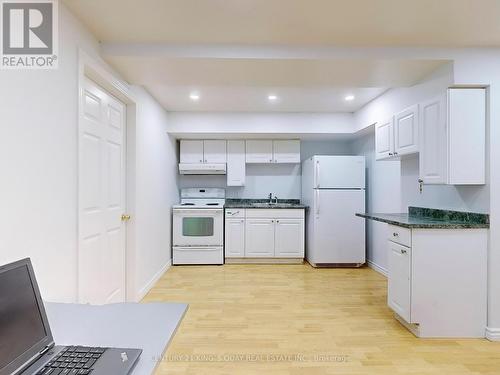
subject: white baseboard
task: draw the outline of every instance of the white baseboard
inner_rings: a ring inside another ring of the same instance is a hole
[[[494,328],[486,327],[486,338],[491,341],[500,341],[500,328]]]
[[[160,270],[141,288],[137,294],[136,302],[140,302],[146,295],[156,283],[163,275],[168,269],[171,265],[171,258],[166,264],[162,266]]]
[[[377,272],[381,274],[386,277],[388,276],[388,270],[385,268],[378,265],[372,261],[368,259],[367,263],[369,267],[373,269]]]

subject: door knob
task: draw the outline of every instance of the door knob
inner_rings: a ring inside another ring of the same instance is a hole
[[[121,216],[121,220],[123,221],[127,221],[130,220],[131,216],[126,214],[122,214]]]

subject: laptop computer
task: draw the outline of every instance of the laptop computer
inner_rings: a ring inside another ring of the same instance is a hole
[[[56,346],[54,342],[35,276],[30,259],[25,259],[0,267],[0,375],[121,375],[130,375],[141,354],[142,350],[138,349],[128,349],[78,346]]]

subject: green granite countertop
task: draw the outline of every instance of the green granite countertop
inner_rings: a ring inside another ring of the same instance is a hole
[[[300,200],[296,199],[279,199],[277,203],[269,204],[269,199],[234,199],[228,198],[225,203],[224,208],[239,208],[262,209],[305,209],[308,207],[300,203]]]
[[[464,212],[415,207],[409,207],[409,213],[357,213],[356,216],[389,224],[409,228],[436,229],[462,229],[489,228],[489,215],[487,214]]]

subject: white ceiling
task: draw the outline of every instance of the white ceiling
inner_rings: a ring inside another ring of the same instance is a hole
[[[265,87],[249,87],[203,86],[199,89],[195,84],[191,87],[148,84],[149,92],[162,103],[166,109],[173,108],[177,111],[221,111],[254,112],[353,112],[385,91],[385,88],[308,88],[284,87],[273,89]],[[200,99],[195,102],[188,97],[192,91],[200,94]],[[278,96],[277,100],[270,102],[267,98],[271,93]],[[351,101],[344,101],[346,95],[355,95],[355,99]]]
[[[500,1],[496,0],[140,0],[63,0],[103,42],[148,42],[210,44],[257,44],[371,46],[500,46]]]
[[[272,51],[290,46],[296,50],[338,46],[349,48],[355,46],[375,47],[382,46],[473,46],[500,45],[500,23],[496,18],[500,10],[500,1],[482,0],[480,7],[477,0],[341,0],[63,0],[72,12],[83,21],[103,44],[103,57],[131,83],[142,85],[169,111],[261,111],[314,112],[353,112],[389,88],[414,85],[449,60],[405,60],[360,53],[354,57],[334,58],[330,56],[265,56],[239,51],[254,46]],[[197,91],[201,97],[197,102],[189,101],[189,92]],[[280,99],[270,104],[267,99],[268,94],[276,94]],[[350,103],[344,100],[346,94],[354,94],[357,98]],[[218,49],[218,53],[210,53],[210,46]]]

